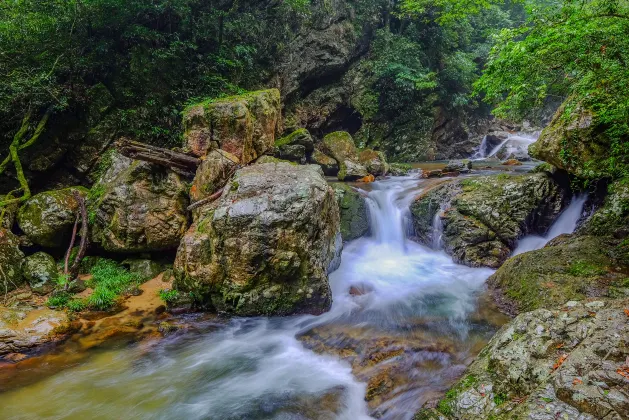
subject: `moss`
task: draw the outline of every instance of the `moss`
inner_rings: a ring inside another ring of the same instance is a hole
[[[587,261],[581,260],[571,264],[567,271],[570,275],[578,277],[587,277],[591,276],[602,275],[607,272],[604,268],[597,266],[597,265]]]
[[[304,128],[300,128],[290,134],[275,141],[275,147],[279,147],[293,143],[295,139],[301,136],[305,136],[309,135],[309,134],[308,130]]]
[[[493,400],[497,407],[508,401],[507,395],[503,393],[496,393],[493,398]]]
[[[478,384],[478,379],[474,374],[468,375],[452,388],[446,392],[445,397],[439,401],[437,408],[438,411],[445,415],[449,416],[453,414],[453,410],[452,406],[454,402],[458,397],[460,393]]]

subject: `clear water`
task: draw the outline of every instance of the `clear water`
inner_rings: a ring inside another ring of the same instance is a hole
[[[139,345],[125,345],[94,352],[79,361],[65,364],[63,369],[0,395],[1,418],[10,419],[60,419],[65,418],[114,419],[336,419],[359,420],[377,416],[384,419],[410,419],[425,401],[435,398],[452,384],[504,320],[486,304],[478,305],[484,282],[493,271],[456,265],[443,251],[430,249],[408,240],[408,206],[425,182],[410,176],[372,183],[368,196],[373,236],[346,244],[340,267],[330,276],[333,298],[332,310],[320,316],[237,319],[167,338],[148,349]]]
[[[518,153],[528,156],[528,147],[538,139],[540,133],[536,132],[537,133],[517,133],[511,134],[499,144],[491,148],[487,141],[487,137],[484,137],[477,151],[472,158],[478,159],[489,158],[494,158],[499,151],[503,148],[505,148],[505,156],[508,156],[512,153]]]

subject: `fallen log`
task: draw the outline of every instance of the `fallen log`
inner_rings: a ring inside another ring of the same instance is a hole
[[[121,154],[130,158],[145,161],[167,167],[178,172],[183,172],[187,175],[194,175],[202,160],[196,157],[183,153],[130,140],[125,138],[121,138],[114,144]]]

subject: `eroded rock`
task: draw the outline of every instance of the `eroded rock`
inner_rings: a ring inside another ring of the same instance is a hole
[[[19,240],[9,229],[0,228],[0,293],[6,293],[13,290],[23,284],[24,280],[22,272],[22,268],[24,256],[23,252],[19,248]]]
[[[340,210],[340,224],[341,234],[344,241],[348,241],[353,240],[368,234],[370,229],[369,222],[369,216],[367,204],[364,197],[352,187],[346,184],[334,183],[333,186]]]
[[[217,310],[241,315],[308,313],[319,313],[328,309],[332,300],[327,275],[340,250],[339,212],[333,190],[327,184],[320,169],[313,165],[300,166],[282,162],[252,165],[238,170],[219,200],[200,209],[200,215],[181,241],[174,267],[176,289],[183,291],[190,291],[209,300]]]
[[[56,281],[59,273],[55,259],[49,254],[42,252],[38,252],[25,258],[23,265],[23,275],[29,283],[31,289],[34,293],[41,294],[46,294],[52,291],[56,285]]]
[[[239,163],[239,159],[233,155],[220,149],[217,149],[210,152],[205,158],[197,170],[190,191],[190,198],[192,202],[198,201],[210,196],[224,186],[235,170]]]
[[[8,308],[0,307],[0,355],[23,352],[31,348],[56,340],[59,334],[68,329],[70,322],[65,312],[44,308],[36,308],[28,306],[22,306],[15,308]]]
[[[389,171],[389,166],[386,160],[384,153],[370,149],[364,149],[358,155],[360,163],[364,166],[369,173],[375,176],[382,176],[386,175]]]
[[[336,132],[328,134],[324,137],[323,142],[337,163],[339,168],[337,176],[340,181],[350,181],[359,179],[369,175],[364,166],[359,161],[357,151],[352,138],[350,134],[346,132]]]

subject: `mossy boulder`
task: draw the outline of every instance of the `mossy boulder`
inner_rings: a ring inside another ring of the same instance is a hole
[[[349,185],[340,183],[332,184],[339,207],[340,211],[340,224],[341,234],[344,241],[350,241],[368,234],[370,230],[368,209],[366,201],[362,195]]]
[[[220,99],[212,99],[189,106],[183,112],[184,137],[185,147],[197,156],[203,156],[213,149],[219,148],[234,155],[243,163],[248,163],[274,146],[275,138],[281,114],[280,94],[277,89],[268,89]]]
[[[629,278],[623,269],[627,259],[627,252],[620,241],[609,237],[566,235],[554,239],[546,247],[517,255],[507,260],[488,280],[488,284],[504,310],[511,313],[516,313],[542,308],[553,308],[569,300],[584,300],[588,298],[629,296]]]
[[[32,242],[41,246],[53,248],[67,246],[79,208],[79,204],[74,195],[75,190],[83,197],[87,196],[88,190],[82,187],[71,187],[63,189],[48,191],[37,194],[26,201],[19,211],[17,217],[19,227]]]
[[[235,170],[236,166],[240,163],[239,159],[233,155],[220,149],[217,149],[210,152],[201,163],[196,172],[190,191],[190,198],[192,202],[198,201],[210,196],[224,186]]]
[[[521,314],[498,332],[469,367],[463,377],[438,404],[437,413],[447,418],[465,420],[494,419],[576,419],[629,418],[629,401],[626,359],[629,355],[629,325],[625,311],[629,303],[629,298],[611,301],[568,302],[552,310],[541,309]]]
[[[19,248],[19,239],[10,231],[4,228],[0,228],[0,293],[5,293],[18,287],[24,283],[24,279],[22,271],[24,256],[23,252]]]
[[[346,132],[339,131],[328,134],[324,137],[323,142],[325,146],[337,163],[339,168],[337,176],[340,181],[351,181],[363,178],[369,174],[363,165],[359,161],[357,151],[353,140],[350,134]]]
[[[165,168],[145,162],[132,160],[116,153],[112,158],[109,168],[103,173],[100,179],[91,189],[89,200],[89,215],[91,227],[92,241],[108,251],[114,252],[131,253],[176,249],[187,227],[188,187],[179,175]]]
[[[312,157],[312,162],[320,166],[323,172],[327,176],[336,176],[339,171],[339,166],[336,160],[326,154],[318,148],[315,148]]]
[[[428,245],[434,245],[435,219],[436,215],[443,227],[441,241],[446,252],[450,254],[456,262],[472,266],[484,266],[497,268],[506,260],[517,244],[517,239],[528,233],[545,233],[567,202],[567,194],[554,179],[547,174],[541,174],[485,176],[452,181],[440,184],[422,194],[411,206],[413,223],[418,240]]]
[[[34,293],[43,295],[52,291],[55,287],[59,272],[54,258],[49,254],[42,252],[38,252],[25,258],[23,265],[23,274],[29,284],[31,289]]]
[[[609,175],[605,162],[609,156],[611,142],[605,134],[604,129],[593,112],[579,105],[573,105],[570,99],[558,109],[551,122],[542,132],[538,140],[529,146],[529,154],[533,157],[547,162],[556,167],[582,178],[601,178]]]
[[[305,163],[311,156],[314,150],[314,142],[310,134],[307,129],[301,128],[275,141],[276,156],[282,159],[301,163]]]
[[[412,166],[410,164],[402,163],[391,163],[389,166],[389,173],[394,176],[405,176],[409,174],[412,170]]]
[[[383,176],[387,174],[389,170],[389,166],[386,160],[384,153],[380,151],[375,151],[371,149],[364,149],[358,155],[360,163],[364,166],[369,173],[375,176]]]
[[[602,206],[578,229],[579,233],[594,235],[598,235],[613,236],[617,238],[624,238],[629,236],[629,178],[623,178],[609,185],[608,189],[608,193]]]
[[[201,297],[217,310],[244,316],[257,315],[285,315],[295,313],[320,313],[328,309],[332,302],[327,272],[335,265],[341,246],[338,205],[332,189],[326,182],[320,169],[313,165],[294,165],[281,162],[252,165],[238,170],[219,200],[200,209],[200,215],[181,241],[174,267],[176,289]]]

